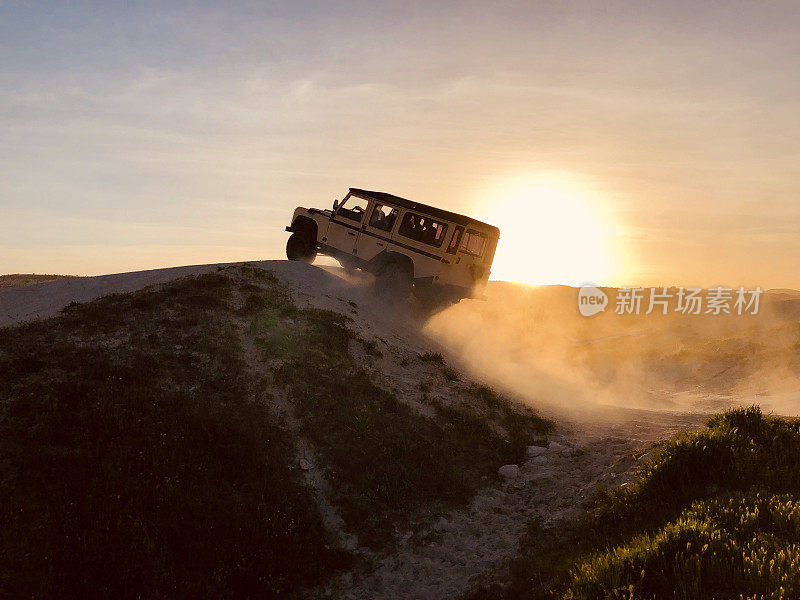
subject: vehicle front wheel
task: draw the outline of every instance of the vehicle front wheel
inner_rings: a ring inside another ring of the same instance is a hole
[[[309,263],[313,262],[317,254],[315,245],[308,235],[302,232],[294,232],[289,238],[287,242],[286,251],[287,259],[295,261],[301,261]]]
[[[411,293],[413,285],[412,277],[408,270],[398,263],[394,262],[389,262],[380,269],[376,275],[375,284],[376,293],[380,295],[397,299],[406,299]]]

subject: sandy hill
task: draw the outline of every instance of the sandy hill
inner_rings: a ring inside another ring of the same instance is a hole
[[[0,584],[5,596],[110,595],[123,597],[170,595],[167,590],[191,590],[201,597],[238,597],[324,593],[325,586],[352,597],[397,597],[411,581],[427,594],[461,594],[513,553],[526,514],[543,507],[555,512],[569,508],[568,496],[592,477],[584,473],[567,491],[552,488],[537,507],[526,504],[524,489],[543,486],[548,470],[526,468],[527,448],[557,434],[551,422],[450,367],[405,309],[376,305],[369,291],[306,264],[276,262],[238,266],[208,266],[50,282],[3,292],[4,311],[15,321],[39,316],[23,324],[0,329],[2,496],[5,559]],[[503,465],[522,465],[511,469],[512,486],[497,474]],[[569,457],[556,452],[550,466],[560,470]],[[503,506],[503,512],[485,513],[483,506]],[[419,556],[420,543],[431,555]]]
[[[237,597],[451,598],[509,581],[509,566],[532,523],[545,532],[559,532],[580,516],[599,483],[621,490],[651,443],[683,430],[698,428],[703,420],[684,401],[662,402],[687,389],[697,398],[732,401],[731,388],[706,365],[719,359],[718,343],[730,344],[737,389],[757,371],[742,352],[736,321],[693,328],[675,320],[588,321],[575,315],[575,290],[491,284],[488,302],[463,302],[428,319],[407,305],[376,302],[368,282],[301,263],[268,261],[235,265],[205,265],[48,282],[0,290],[0,438],[2,528],[5,533],[0,596]],[[767,321],[750,324],[760,366],[779,355],[791,376],[795,332],[771,310]],[[625,376],[609,371],[627,364]]]

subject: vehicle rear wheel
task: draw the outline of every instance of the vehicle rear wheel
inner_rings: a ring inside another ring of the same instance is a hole
[[[316,248],[313,242],[307,234],[302,232],[295,232],[288,238],[286,249],[287,258],[290,260],[299,261],[310,263],[316,258]]]
[[[422,308],[432,314],[446,309],[460,301],[461,297],[438,286],[429,285],[414,287],[414,294]]]
[[[412,277],[408,270],[400,264],[395,262],[389,262],[382,267],[376,275],[375,284],[376,293],[382,296],[389,297],[396,299],[406,299],[411,293],[413,285]]]

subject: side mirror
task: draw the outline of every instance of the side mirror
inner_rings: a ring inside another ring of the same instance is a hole
[[[339,206],[339,204],[338,200],[335,199],[333,203],[333,207],[332,209],[334,213],[338,210]]]

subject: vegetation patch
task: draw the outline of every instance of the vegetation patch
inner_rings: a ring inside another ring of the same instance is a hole
[[[312,497],[291,465],[292,447],[288,435],[273,422],[265,406],[250,393],[253,387],[232,322],[237,281],[231,272],[185,278],[162,287],[69,306],[62,316],[0,331],[0,531],[0,596],[9,598],[162,597],[210,598],[285,597],[324,577],[345,558],[330,548]]]
[[[521,460],[528,445],[534,444],[542,446],[548,445],[542,434],[552,431],[553,426],[552,422],[539,416],[532,408],[514,403],[487,385],[471,384],[469,389],[479,411],[481,407],[488,421],[498,423],[507,432],[507,439],[517,460]]]
[[[442,369],[442,373],[445,378],[449,381],[458,381],[460,378],[458,372],[449,366],[445,365]]]
[[[599,490],[584,520],[556,533],[535,527],[522,543],[520,554],[511,566],[513,580],[509,589],[483,590],[484,597],[510,598],[639,599],[664,598],[798,598],[800,585],[800,420],[767,417],[756,407],[729,411],[709,419],[704,430],[678,435],[653,453],[640,469],[631,485],[613,490]]]
[[[638,598],[765,598],[777,600],[788,600],[800,597],[800,505],[791,495],[774,495],[751,492],[746,495],[738,493],[696,502],[676,519],[654,533],[636,536],[624,545],[594,556],[580,563],[572,574],[566,598],[583,599],[629,597]]]
[[[438,407],[435,420],[420,414],[380,386],[354,362],[349,351],[350,343],[362,343],[348,327],[349,318],[330,311],[296,308],[282,314],[282,321],[269,323],[278,330],[289,320],[296,331],[294,342],[302,351],[287,352],[278,357],[265,350],[264,359],[273,361],[275,381],[285,388],[302,422],[302,431],[325,456],[336,502],[349,529],[358,535],[362,543],[379,549],[390,541],[396,528],[405,525],[414,512],[464,504],[485,481],[505,462],[524,458],[524,443],[540,438],[553,424],[531,413],[521,412],[518,421],[526,426],[506,432],[499,423],[500,431],[488,425],[482,414]],[[444,364],[440,354],[420,360]],[[507,422],[511,423],[512,406],[508,404]],[[256,315],[254,322],[264,324]]]
[[[420,362],[438,365],[443,367],[446,363],[442,354],[429,351],[424,353],[419,354],[417,358]]]

